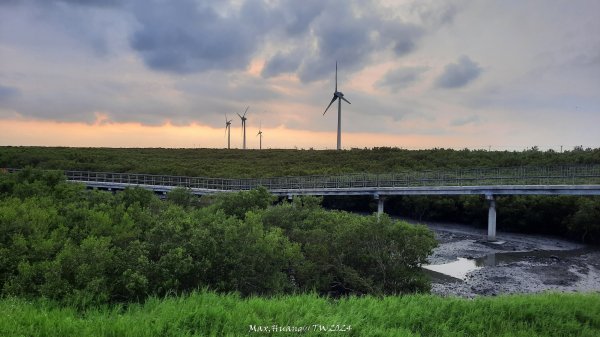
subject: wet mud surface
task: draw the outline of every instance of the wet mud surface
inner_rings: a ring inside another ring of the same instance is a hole
[[[439,245],[429,258],[430,265],[424,266],[432,281],[432,293],[441,295],[471,297],[483,295],[490,296],[515,293],[532,293],[548,291],[563,292],[579,292],[600,291],[600,248],[591,247],[553,237],[497,232],[497,243],[486,242],[486,231],[459,225],[429,223],[428,226],[435,232]]]

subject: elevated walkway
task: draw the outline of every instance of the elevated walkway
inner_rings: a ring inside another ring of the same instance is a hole
[[[378,200],[378,214],[384,213],[384,197],[398,195],[483,195],[489,201],[488,232],[488,240],[496,240],[496,195],[600,195],[600,165],[561,165],[563,166],[530,167],[479,168],[438,171],[405,172],[381,174],[358,174],[327,176],[312,176],[233,179],[102,172],[76,171],[64,171],[68,181],[82,183],[91,188],[110,190],[122,190],[128,187],[138,187],[165,194],[176,188],[186,188],[196,195],[201,195],[249,190],[262,186],[268,189],[272,194],[290,198],[297,195],[316,195],[320,196],[333,195],[343,196],[360,195],[371,195]],[[7,169],[8,172],[17,172],[19,169]]]

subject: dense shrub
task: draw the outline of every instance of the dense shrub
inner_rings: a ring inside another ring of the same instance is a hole
[[[383,294],[427,290],[427,284],[422,277],[419,267],[435,244],[432,233],[425,228],[392,221],[387,217],[363,217],[343,212],[324,211],[320,206],[320,199],[307,197],[273,206],[274,198],[263,188],[246,192],[218,195],[203,203],[186,190],[176,190],[169,195],[166,202],[160,200],[151,192],[140,189],[129,189],[115,194],[86,189],[80,185],[66,182],[61,175],[33,170],[25,170],[17,174],[0,174],[0,184],[3,188],[0,200],[0,290],[2,294],[29,297],[46,297],[81,307],[100,303],[141,300],[151,295],[182,293],[206,287],[223,292],[238,292],[243,295],[258,294],[269,295],[317,290],[324,294],[361,293]]]
[[[321,293],[339,294],[348,293],[369,293],[373,294],[396,293],[407,291],[424,291],[428,289],[428,283],[422,276],[419,265],[424,262],[436,243],[431,231],[422,226],[415,226],[392,220],[385,215],[378,219],[376,215],[363,217],[344,212],[334,211],[326,211],[317,206],[318,199],[311,197],[299,197],[291,204],[269,208],[263,214],[263,220],[266,225],[281,228],[292,241],[300,243],[305,260],[293,274],[299,287],[305,290],[315,289]]]

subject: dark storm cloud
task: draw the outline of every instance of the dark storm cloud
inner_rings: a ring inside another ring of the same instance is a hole
[[[318,1],[299,2],[295,1],[284,1],[270,5],[264,0],[246,0],[239,9],[230,8],[226,11],[217,11],[211,3],[202,5],[190,0],[185,0],[176,4],[157,1],[153,1],[149,4],[144,3],[134,6],[134,14],[141,26],[134,34],[131,40],[132,47],[141,54],[146,65],[155,70],[184,74],[212,70],[240,70],[245,69],[256,52],[262,49],[267,35],[275,36],[285,45],[293,45],[304,38],[314,20],[322,11],[325,5]],[[264,77],[274,76],[283,72],[296,72],[301,59],[310,55],[305,52],[293,55],[292,59],[283,59],[284,55],[278,51],[267,63],[267,68],[263,73]]]
[[[417,81],[423,72],[424,72],[429,68],[423,67],[405,67],[392,70],[387,73],[377,82],[376,81],[376,86],[380,88],[388,88],[391,92],[395,93],[402,89],[408,87]]]
[[[446,88],[448,89],[464,87],[478,77],[482,73],[482,68],[476,63],[466,56],[462,56],[456,63],[452,63],[445,66],[444,71],[437,80],[436,85],[441,88]]]
[[[335,0],[330,1],[310,0],[303,1],[289,0],[270,1],[264,0],[246,0],[237,6],[227,2],[211,0],[182,0],[178,1],[150,0],[25,0],[19,3],[40,5],[55,22],[74,22],[78,27],[69,30],[68,34],[91,45],[100,57],[111,52],[109,28],[92,26],[102,20],[91,20],[89,26],[79,23],[98,16],[96,9],[107,7],[118,8],[124,18],[131,21],[126,26],[135,28],[120,31],[128,39],[131,47],[140,55],[146,66],[153,70],[181,74],[198,73],[213,70],[241,70],[247,68],[251,59],[266,46],[265,41],[296,51],[291,60],[284,60],[281,50],[268,56],[263,77],[270,77],[282,73],[295,73],[304,83],[326,78],[330,74],[324,72],[336,59],[345,65],[346,74],[361,70],[374,54],[390,49],[397,56],[403,56],[416,49],[425,29],[415,24],[409,24],[395,17],[381,17],[383,6],[376,1],[360,0],[349,1]],[[436,5],[427,4],[419,7],[426,17],[439,17],[431,13],[446,12],[437,9]],[[4,4],[18,3],[10,0],[0,0]],[[82,12],[79,7],[91,8]]]
[[[134,34],[131,40],[132,47],[140,53],[147,66],[156,70],[178,73],[189,73],[220,69],[221,70],[244,69],[249,64],[260,38],[256,33],[255,27],[245,26],[234,13],[226,16],[207,6],[201,6],[190,0],[185,0],[174,3],[154,0],[149,3],[140,3],[135,6],[135,15],[141,27]]]
[[[393,18],[382,19],[377,13],[381,11],[381,5],[373,1],[345,1],[337,0],[324,2],[318,0],[298,1],[286,0],[271,2],[263,0],[247,0],[236,6],[216,1],[204,1],[184,0],[173,2],[154,0],[130,0],[126,6],[139,25],[130,38],[130,45],[139,54],[150,69],[180,74],[198,73],[213,70],[245,70],[253,57],[265,47],[267,41],[274,45],[281,44],[287,50],[294,50],[294,55],[279,51],[267,56],[266,68],[261,75],[266,78],[283,73],[296,73],[304,83],[328,78],[330,65],[337,60],[344,64],[346,74],[361,70],[369,61],[372,55],[389,49],[397,56],[404,56],[417,48],[419,40],[424,34],[424,28]],[[99,1],[60,0],[71,3],[94,5]]]

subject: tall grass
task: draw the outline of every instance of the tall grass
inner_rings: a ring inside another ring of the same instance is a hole
[[[333,300],[310,295],[287,296],[272,298],[241,298],[236,295],[222,295],[203,291],[180,297],[152,298],[142,304],[133,304],[127,307],[108,306],[91,309],[82,312],[44,300],[28,301],[20,299],[8,298],[0,301],[0,336],[246,336],[278,336],[291,335],[314,336],[326,335],[341,336],[568,336],[600,336],[600,294],[543,294],[479,298],[472,300],[421,295],[377,298],[373,297],[352,297],[339,300]],[[299,333],[284,332],[305,327],[307,331]],[[321,329],[331,328],[348,331],[326,332]],[[284,331],[272,331],[274,324]],[[259,333],[261,327],[272,330]]]

